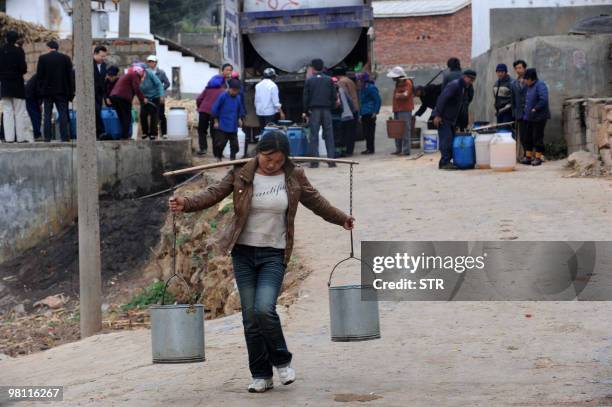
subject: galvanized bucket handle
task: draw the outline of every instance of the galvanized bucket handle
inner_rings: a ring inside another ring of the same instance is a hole
[[[177,238],[176,225],[176,216],[174,211],[172,215],[173,229],[173,275],[166,280],[163,291],[162,292],[161,305],[165,305],[165,294],[170,281],[175,277],[179,277],[182,282],[184,283],[187,288],[190,300],[189,304],[191,308],[200,298],[200,294],[197,295],[195,299],[191,300],[193,296],[192,295],[192,289],[183,276],[178,274],[176,270],[176,242]]]
[[[330,288],[333,275],[338,266],[343,263],[349,260],[354,259],[358,261],[363,264],[365,264],[373,271],[373,267],[359,258],[355,257],[354,252],[354,240],[353,231],[351,228],[350,233],[350,256],[344,259],[339,262],[333,267],[329,277],[327,284]],[[350,177],[349,200],[349,213],[351,217],[353,214],[353,163],[350,166]]]

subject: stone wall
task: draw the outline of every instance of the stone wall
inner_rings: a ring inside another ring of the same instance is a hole
[[[600,155],[602,159],[608,168],[612,169],[612,159],[610,149],[612,145],[612,98],[590,98],[588,99],[569,99],[565,101],[563,108],[563,123],[564,135],[568,148],[568,153],[584,150]]]
[[[0,262],[5,261],[42,241],[58,234],[67,226],[73,223],[77,216],[77,165],[76,144],[56,143],[35,143],[31,144],[3,144],[0,148],[0,239]],[[168,181],[162,175],[164,171],[188,167],[191,163],[191,140],[165,140],[151,142],[113,141],[97,143],[99,187],[101,196],[127,197],[140,196],[169,187]]]

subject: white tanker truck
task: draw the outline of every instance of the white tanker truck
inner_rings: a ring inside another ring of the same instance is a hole
[[[288,119],[297,122],[301,121],[303,87],[307,66],[313,58],[322,58],[327,68],[342,66],[347,68],[350,76],[360,69],[375,70],[372,42],[374,37],[372,28],[373,14],[370,0],[224,0],[224,57],[240,74],[245,84],[246,101],[248,116],[245,127],[258,128],[258,122],[254,112],[254,85],[261,79],[264,68],[274,67],[278,74],[277,82],[280,89],[281,102]]]

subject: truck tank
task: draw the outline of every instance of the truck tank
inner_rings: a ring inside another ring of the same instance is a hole
[[[361,32],[361,28],[329,28],[331,29],[309,31],[250,33],[248,36],[253,46],[260,56],[271,65],[285,72],[296,72],[308,65],[313,58],[321,58],[328,67],[334,66],[344,60],[358,42]],[[365,3],[361,0],[244,0],[243,7],[244,12],[272,12],[288,10],[299,10],[351,6],[361,6]],[[304,15],[304,23],[308,23],[308,16]],[[333,21],[330,21],[330,27],[333,27]]]

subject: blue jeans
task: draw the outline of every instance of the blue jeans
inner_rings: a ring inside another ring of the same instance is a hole
[[[410,155],[411,149],[411,138],[412,128],[411,130],[412,122],[412,112],[394,112],[394,120],[402,120],[406,122],[405,130],[402,139],[395,139],[396,152],[406,155]]]
[[[455,129],[453,125],[449,122],[443,119],[438,129],[438,140],[441,158],[439,162],[439,167],[445,166],[451,162],[452,157],[453,141],[455,133]]]
[[[241,245],[236,245],[232,252],[233,267],[241,301],[243,324],[249,359],[249,368],[254,379],[267,379],[273,376],[272,366],[284,367],[290,364],[293,355],[288,351],[282,330],[280,319],[276,311],[276,301],[281,289],[285,270],[284,261],[284,249],[263,248]]]

